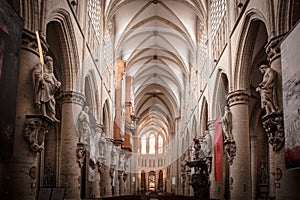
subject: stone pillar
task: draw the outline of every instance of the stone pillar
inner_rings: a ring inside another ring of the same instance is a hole
[[[275,170],[276,166],[275,161],[275,157],[276,153],[273,149],[272,145],[269,144],[269,170],[268,168],[269,172],[269,196],[271,197],[275,197],[275,178],[274,173],[272,174]]]
[[[210,190],[210,197],[218,199],[219,198],[218,191],[218,186],[216,182],[215,182],[214,165],[214,159],[212,159],[211,168],[211,173],[209,175],[209,180],[211,181]],[[214,126],[215,120],[210,120],[207,125],[208,127],[208,131],[212,139],[212,143],[211,147],[212,147],[211,151],[211,155],[214,155],[214,130],[215,130]]]
[[[101,187],[101,197],[111,197],[112,195],[112,184],[111,173],[112,171],[110,166],[111,162],[111,149],[113,145],[112,143],[112,139],[110,138],[106,138],[105,141],[105,146],[104,157],[101,158],[102,167],[100,189]],[[106,134],[108,133],[104,133],[104,135]]]
[[[80,154],[78,150],[78,146],[79,136],[76,125],[77,118],[82,108],[85,98],[84,96],[75,92],[69,91],[62,94],[62,100],[61,123],[61,130],[63,130],[61,133],[61,144],[60,148],[61,156],[60,160],[59,187],[65,187],[65,194],[64,199],[78,199],[80,196],[81,187],[80,183],[81,177],[81,166]]]
[[[112,195],[111,183],[110,172],[110,167],[106,164],[104,164],[103,168],[103,173],[101,173],[101,197],[111,197]]]
[[[281,42],[285,35],[281,35],[270,39],[268,43],[265,48],[266,48],[266,52],[268,56],[269,64],[270,62],[270,67],[276,71],[277,73],[277,97],[279,109],[279,111],[282,111],[283,107],[282,85],[282,76],[281,61],[280,56],[281,58],[280,46]]]
[[[119,195],[121,196],[125,195],[125,184],[123,179],[124,175],[124,171],[118,171],[118,175],[119,187]]]
[[[285,162],[284,157],[284,142],[283,119],[282,114],[283,108],[283,104],[282,81],[282,76],[281,55],[281,51],[280,46],[281,42],[285,35],[283,34],[270,39],[266,46],[266,51],[271,68],[277,72],[277,97],[279,110],[277,114],[272,114],[266,119],[262,119],[264,127],[267,133],[268,126],[274,127],[272,126],[281,127],[283,130],[275,130],[276,137],[280,134],[281,140],[277,140],[274,144],[270,145],[269,152],[269,170],[270,174],[269,183],[269,196],[274,196],[278,199],[285,199],[283,195],[285,189],[281,187],[276,187],[276,185],[280,185],[280,181],[282,185],[289,185],[287,176],[285,180],[287,180],[286,184],[282,183],[282,180],[277,180],[276,175],[279,170],[283,178],[286,174]],[[269,143],[271,143],[270,140],[270,136],[269,138]],[[279,126],[275,125],[279,123]]]
[[[26,120],[25,115],[38,114],[34,107],[34,95],[32,77],[32,73],[34,66],[40,62],[39,57],[35,33],[25,29],[24,28],[22,38],[22,47],[20,53],[20,64],[18,80],[18,86],[16,106],[16,118],[14,138],[13,153],[11,163],[7,169],[8,174],[6,178],[9,186],[7,193],[9,199],[18,199],[21,197],[24,199],[36,199],[38,194],[40,166],[40,152],[35,152],[30,149],[30,147],[24,137],[24,128]],[[44,39],[41,37],[42,48],[47,52],[47,46]]]
[[[252,184],[251,193],[251,199],[254,200],[256,199],[257,191],[257,164],[258,166],[257,157],[257,152],[258,154],[257,147],[257,136],[251,136],[250,140],[251,144],[251,180]]]
[[[250,155],[249,120],[248,102],[249,100],[249,92],[244,90],[239,90],[229,93],[227,96],[227,100],[231,110],[232,114],[232,133],[236,143],[236,155],[230,168],[230,179],[233,180],[231,194],[231,199],[250,199],[251,187]]]

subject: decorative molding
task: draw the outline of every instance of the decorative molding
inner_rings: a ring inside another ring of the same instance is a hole
[[[281,42],[285,35],[286,34],[282,34],[282,35],[277,36],[270,39],[268,43],[267,43],[265,47],[269,62],[272,63],[272,61],[281,56],[281,52],[280,48]]]
[[[41,152],[44,148],[45,135],[48,133],[48,129],[50,125],[53,125],[54,123],[51,119],[45,116],[41,115],[26,115],[25,127],[24,132],[24,136],[29,144],[32,151],[37,152]]]
[[[228,93],[227,98],[228,105],[231,107],[232,106],[239,104],[248,104],[250,95],[251,95],[250,91],[246,90],[239,90],[232,92]]]
[[[83,106],[86,100],[86,97],[84,95],[77,92],[71,91],[65,91],[67,92],[62,92],[60,97],[58,98],[61,99],[62,99],[62,103],[71,103],[80,104],[78,105]]]
[[[273,113],[263,117],[262,120],[263,127],[265,130],[268,136],[268,143],[272,145],[275,152],[277,152],[284,146],[285,140],[284,128],[283,121],[283,114],[281,113]]]
[[[234,157],[235,157],[236,153],[236,144],[234,140],[225,140],[224,143],[225,151],[227,156],[228,162],[231,166],[232,165]]]
[[[84,143],[79,142],[78,144],[77,142],[76,156],[77,154],[77,161],[79,165],[80,168],[82,168],[84,163],[84,159],[86,154],[86,149],[85,151]]]
[[[22,38],[22,49],[25,49],[35,54],[39,57],[38,47],[37,42],[36,33],[28,30],[27,29],[23,29]],[[39,33],[40,35],[41,44],[44,56],[48,51],[49,46],[46,41],[45,36],[43,33]]]

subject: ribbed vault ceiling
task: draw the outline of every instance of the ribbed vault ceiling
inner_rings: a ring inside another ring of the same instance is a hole
[[[116,55],[117,59],[121,59],[126,60],[126,74],[134,77],[134,82],[135,108],[136,114],[140,119],[138,123],[138,134],[157,132],[163,133],[166,139],[174,130],[174,126],[175,118],[179,116],[184,93],[190,75],[191,69],[197,61],[197,50],[199,41],[199,30],[205,29],[206,25],[206,0],[118,0],[111,1],[106,6],[106,11],[107,21],[112,21],[114,25],[114,31],[115,35],[114,42]]]

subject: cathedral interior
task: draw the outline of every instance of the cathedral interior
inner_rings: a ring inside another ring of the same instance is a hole
[[[38,200],[123,199],[170,199],[295,200],[300,198],[300,58],[299,54],[300,34],[300,1],[294,0],[80,0],[0,0],[0,200]]]

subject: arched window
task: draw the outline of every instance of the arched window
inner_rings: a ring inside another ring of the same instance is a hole
[[[146,154],[147,153],[146,148],[147,140],[146,135],[143,135],[141,138],[141,154]]]
[[[163,142],[164,144],[163,138],[160,134],[158,137],[158,153],[161,154],[163,153]]]
[[[152,133],[149,137],[149,154],[155,154],[155,135],[153,134]]]

